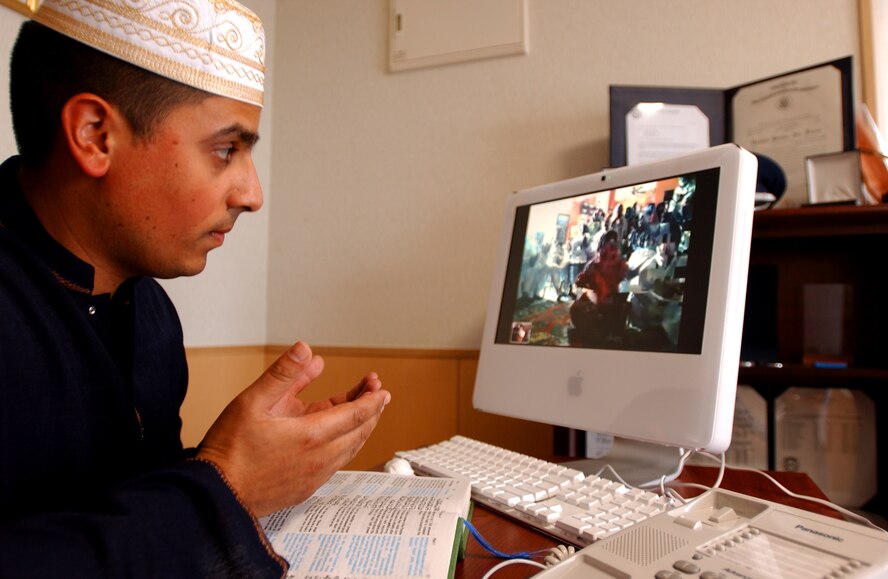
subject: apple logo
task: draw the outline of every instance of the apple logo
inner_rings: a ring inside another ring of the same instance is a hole
[[[582,392],[582,386],[583,378],[580,374],[582,372],[578,370],[576,374],[568,378],[567,382],[567,386],[568,394],[572,396],[581,396]]]

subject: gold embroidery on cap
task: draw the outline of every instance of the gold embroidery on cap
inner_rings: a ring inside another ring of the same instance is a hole
[[[262,105],[264,82],[264,36],[260,20],[246,8],[226,0],[215,0],[211,5],[216,17],[201,12],[194,0],[47,0],[34,18],[57,31],[131,63],[183,83],[212,93]],[[233,12],[244,21],[238,22],[230,16]],[[242,27],[252,28],[252,37]]]

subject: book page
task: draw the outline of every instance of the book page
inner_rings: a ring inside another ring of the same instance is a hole
[[[444,578],[448,576],[457,533],[459,516],[467,516],[470,497],[469,481],[452,479],[395,475],[384,473],[340,471],[304,503],[287,508],[259,520],[275,550],[290,563],[289,577],[323,578],[408,577]]]

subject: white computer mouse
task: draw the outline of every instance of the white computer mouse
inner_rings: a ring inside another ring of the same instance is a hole
[[[413,475],[414,472],[409,462],[403,458],[395,457],[387,462],[384,467],[384,472],[405,475]]]

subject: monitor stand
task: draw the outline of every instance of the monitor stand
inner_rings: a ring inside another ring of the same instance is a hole
[[[586,458],[565,462],[564,465],[581,471],[588,476],[600,473],[602,477],[614,480],[615,476],[611,470],[602,470],[606,465],[610,465],[626,483],[634,486],[653,481],[658,481],[662,476],[667,476],[666,482],[678,476],[682,449],[663,445],[613,437],[613,445],[602,458]]]

